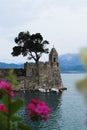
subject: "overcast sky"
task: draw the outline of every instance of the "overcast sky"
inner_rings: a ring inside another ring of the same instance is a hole
[[[83,47],[87,46],[87,0],[0,0],[0,62],[4,62],[13,63],[11,62],[17,63],[26,62],[26,57],[22,58],[22,56],[16,57],[11,57],[12,47],[16,45],[14,42],[14,38],[18,35],[19,32],[28,30],[32,35],[32,33],[36,33],[38,32],[42,34],[43,38],[49,41],[50,43],[49,47],[50,49],[54,46],[57,50],[59,55],[66,53],[78,53],[81,47]],[[47,60],[46,55],[43,55],[43,60]]]

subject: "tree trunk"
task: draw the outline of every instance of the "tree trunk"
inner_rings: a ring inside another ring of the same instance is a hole
[[[40,59],[36,59],[36,64],[38,64],[39,60]]]
[[[37,54],[36,52],[36,64],[38,64],[40,58]]]

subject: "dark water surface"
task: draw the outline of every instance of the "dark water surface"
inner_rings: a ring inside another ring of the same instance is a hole
[[[66,91],[61,95],[53,93],[46,93],[34,92],[30,92],[30,91],[25,93],[25,94],[21,92],[22,93],[17,93],[17,97],[20,97],[24,99],[26,104],[26,106],[29,102],[30,98],[38,98],[46,102],[46,104],[50,107],[51,111],[51,113],[48,122],[40,121],[42,122],[32,122],[29,118],[25,109],[26,108],[21,109],[18,114],[23,117],[23,122],[32,127],[33,129],[34,130],[87,130],[87,128],[84,124],[84,123],[86,116],[85,117],[86,111],[86,106],[85,106],[83,98],[81,94],[76,90],[75,85],[75,81],[76,81],[81,78],[82,78],[84,74],[61,74],[64,86],[68,88],[68,90]]]

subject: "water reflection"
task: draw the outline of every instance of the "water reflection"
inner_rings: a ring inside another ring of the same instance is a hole
[[[23,120],[23,122],[29,126],[30,126],[34,129],[32,130],[49,130],[47,129],[56,130],[61,130],[62,124],[63,126],[62,122],[63,124],[62,117],[62,108],[61,110],[62,101],[61,94],[51,93],[44,93],[36,92],[28,91],[24,93],[22,92],[19,93],[19,92],[15,95],[18,97],[20,97],[24,99],[25,101],[26,106],[25,107],[21,109],[18,114],[21,116],[22,116]],[[25,109],[25,108],[28,104],[30,99],[32,98],[35,98],[45,101],[48,106],[50,107],[51,111],[51,112],[48,122],[41,121],[39,122],[32,122],[29,118]]]

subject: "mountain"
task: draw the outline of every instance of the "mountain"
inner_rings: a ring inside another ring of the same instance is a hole
[[[84,68],[78,54],[69,53],[67,54],[61,55],[59,56],[60,70],[62,72],[84,72]]]
[[[60,55],[58,60],[60,64],[60,71],[65,73],[66,72],[70,73],[73,72],[84,72],[84,68],[82,64],[78,54],[68,53],[69,54]],[[0,68],[24,68],[24,64],[16,64],[12,63],[8,64],[9,63],[0,62]]]
[[[8,64],[9,63],[0,62],[0,68],[23,68],[25,66],[22,64],[16,64],[12,63]]]

